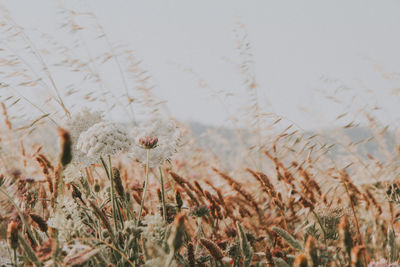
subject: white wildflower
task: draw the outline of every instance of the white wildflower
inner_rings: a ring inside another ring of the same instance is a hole
[[[98,111],[92,112],[87,108],[83,108],[80,112],[76,114],[70,119],[66,122],[65,129],[69,132],[73,146],[72,153],[73,157],[72,162],[75,163],[82,163],[80,162],[86,163],[87,159],[86,155],[79,150],[76,149],[76,145],[81,134],[81,133],[86,131],[95,124],[103,121],[103,117],[102,112]]]
[[[163,219],[160,214],[156,213],[158,214],[146,216],[142,223],[147,226],[143,228],[143,234],[142,232],[143,237],[147,240],[149,244],[156,244],[160,246],[164,240],[165,238],[166,230],[166,226]]]
[[[144,140],[148,139],[152,139],[157,140],[155,147],[152,148],[150,154],[149,167],[156,167],[162,165],[163,162],[170,159],[176,151],[178,146],[178,142],[180,138],[181,134],[174,121],[160,118],[156,118],[151,120],[144,122],[134,129],[133,134],[136,138],[135,146],[132,152],[132,156],[144,164],[146,164],[147,156],[147,152],[145,147],[143,146]]]
[[[79,140],[78,138],[77,148],[83,152],[94,162],[100,158],[109,155],[114,155],[120,152],[124,152],[128,151],[132,144],[131,140],[123,128],[116,125],[116,124],[109,122],[101,122],[94,125],[80,135]]]
[[[69,240],[73,234],[77,234],[85,227],[81,219],[81,212],[78,204],[74,200],[70,199],[66,196],[63,196],[58,202],[62,204],[56,210],[51,211],[50,216],[48,223],[49,226],[58,230],[60,240],[64,242]]]

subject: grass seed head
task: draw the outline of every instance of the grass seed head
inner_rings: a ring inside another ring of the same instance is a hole
[[[7,231],[7,238],[10,248],[14,250],[18,248],[18,228],[19,226],[17,222],[13,221],[12,221],[8,224]]]
[[[215,261],[219,261],[224,257],[224,253],[223,252],[219,247],[219,246],[212,241],[211,240],[202,238],[200,241],[201,245],[206,248]]]

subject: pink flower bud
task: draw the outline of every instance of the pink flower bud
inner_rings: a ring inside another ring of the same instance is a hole
[[[146,136],[139,139],[139,141],[140,146],[141,146],[145,149],[151,149],[157,146],[158,140],[158,139],[159,138],[155,137]]]

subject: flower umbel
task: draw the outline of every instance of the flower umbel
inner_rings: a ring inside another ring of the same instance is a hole
[[[95,161],[99,159],[100,157],[105,156],[119,154],[117,153],[128,151],[132,143],[128,135],[124,129],[111,122],[101,122],[94,125],[80,135],[77,145],[78,149],[87,154],[88,157]]]
[[[103,121],[102,114],[100,111],[91,112],[89,109],[85,108],[79,112],[72,116],[72,118],[67,121],[65,125],[65,128],[70,134],[73,147],[72,153],[73,155],[73,162],[81,162],[86,160],[86,155],[78,149],[76,149],[76,145],[81,134],[86,131],[95,124]]]

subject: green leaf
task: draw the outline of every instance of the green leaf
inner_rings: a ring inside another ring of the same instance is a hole
[[[286,231],[278,227],[272,227],[272,230],[275,232],[285,240],[291,247],[295,249],[303,252],[304,250],[303,246],[290,234]]]

